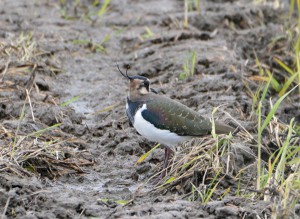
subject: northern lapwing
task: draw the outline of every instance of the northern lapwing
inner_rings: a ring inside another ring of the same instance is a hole
[[[184,105],[176,101],[152,91],[150,88],[150,82],[148,78],[141,76],[129,76],[127,73],[127,68],[125,75],[117,66],[120,73],[130,81],[129,86],[129,94],[126,101],[126,112],[130,122],[139,134],[151,141],[160,143],[161,145],[165,146],[165,154],[164,158],[163,171],[161,175],[161,179],[165,175],[169,157],[175,146],[180,144],[190,139],[211,134],[212,128],[212,124],[210,119],[204,117],[195,111]],[[227,134],[234,131],[234,128],[228,125],[219,122],[215,122],[215,130],[217,134]]]

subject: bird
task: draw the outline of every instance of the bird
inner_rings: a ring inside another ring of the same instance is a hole
[[[197,112],[183,104],[166,96],[158,94],[157,92],[150,87],[150,81],[147,77],[141,76],[129,76],[126,68],[126,73],[124,74],[117,65],[118,70],[125,78],[129,80],[129,93],[126,99],[126,113],[130,123],[136,130],[141,135],[150,141],[159,143],[164,146],[165,150],[163,165],[163,169],[160,178],[163,178],[166,174],[166,170],[168,166],[168,161],[170,156],[174,151],[175,146],[179,145],[193,138],[205,136],[211,134],[212,126],[210,119],[202,116]],[[226,124],[216,121],[215,122],[215,130],[216,134],[228,134],[234,131],[234,128]]]

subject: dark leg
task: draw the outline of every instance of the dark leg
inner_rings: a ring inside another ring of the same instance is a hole
[[[165,147],[165,151],[164,160],[162,174],[161,172],[160,179],[161,179],[165,177],[167,168],[168,166],[170,156],[173,152],[169,147]]]
[[[169,161],[168,163],[170,156],[170,155],[174,153],[170,148],[166,147],[165,146],[165,151],[163,164],[163,168],[161,173],[159,177],[154,180],[153,184],[158,184],[166,175],[168,165]]]

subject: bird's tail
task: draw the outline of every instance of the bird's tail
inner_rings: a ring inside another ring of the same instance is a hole
[[[236,134],[236,128],[233,128],[233,127],[226,124],[225,123],[215,122],[215,130],[216,134],[229,134],[231,132],[232,134]]]

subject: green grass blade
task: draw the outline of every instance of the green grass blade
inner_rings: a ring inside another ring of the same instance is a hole
[[[297,3],[298,15],[298,29],[300,26],[300,4],[299,0],[297,0],[296,3]],[[298,52],[298,54],[299,54],[299,53]]]
[[[145,28],[147,35],[149,38],[154,36],[155,35],[152,31],[147,25]]]
[[[297,74],[295,74],[291,76],[285,83],[280,91],[278,95],[281,97],[282,96],[286,93],[286,91],[293,82],[297,76]]]
[[[26,136],[28,137],[33,136],[37,136],[45,132],[53,129],[61,125],[63,123],[59,123],[55,124],[51,126],[41,130],[39,130],[28,135]]]
[[[270,85],[271,81],[272,78],[270,78],[263,91],[263,93],[261,97],[261,102],[263,102],[265,98]]]
[[[271,82],[272,77],[270,77],[268,81],[268,82],[264,88],[263,93],[258,103],[258,107],[257,108],[256,113],[258,117],[258,140],[257,138],[258,146],[258,150],[257,167],[257,190],[260,190],[261,184],[261,148],[262,132],[263,130],[261,125],[262,115],[261,111],[262,105],[262,103],[265,98],[269,87]],[[259,93],[258,94],[259,96]]]
[[[99,0],[94,0],[93,5],[92,3],[92,7],[95,7],[99,5]]]
[[[274,57],[274,59],[284,70],[292,75],[296,74],[295,73],[295,72],[280,60],[278,58]]]
[[[21,110],[19,119],[17,128],[14,139],[12,146],[12,150],[10,159],[13,159],[15,151],[15,147],[17,143],[17,139],[19,131],[21,125],[21,121],[24,119],[25,115],[26,103],[28,99],[28,97],[26,97],[26,100],[25,100]]]
[[[276,169],[275,176],[275,182],[282,182],[279,184],[282,184],[284,180],[285,177],[284,176],[286,161],[286,157],[288,149],[290,145],[290,142],[292,134],[294,118],[290,120],[290,122],[288,134],[286,139],[284,143],[283,144],[282,149],[282,153],[280,157],[280,160]]]
[[[73,40],[72,43],[76,45],[86,45],[91,44],[91,41],[89,40],[79,39],[75,39],[77,40]]]
[[[255,52],[254,51],[255,56],[255,60],[258,67],[259,67],[259,71],[260,75],[264,75],[264,71],[258,58]]]
[[[257,169],[257,190],[260,190],[261,176],[261,142],[262,136],[261,121],[262,117],[261,113],[262,103],[263,102],[259,101],[258,104],[257,112],[256,112],[258,116],[258,141],[258,146]]]
[[[125,205],[133,200],[117,200],[105,198],[100,198],[96,200],[99,202],[107,203],[110,202],[114,202],[121,205]]]
[[[188,0],[184,0],[184,27],[188,27],[189,26],[188,17]]]
[[[155,145],[151,150],[150,150],[144,154],[139,158],[135,164],[136,165],[142,162],[148,157],[151,152],[160,146],[160,144]]]
[[[287,157],[287,159],[290,159],[291,158],[298,153],[299,153],[300,149],[300,145],[298,145],[295,149],[291,151]]]
[[[67,101],[60,104],[61,107],[63,107],[67,106],[72,103],[76,101],[82,97],[82,95],[78,95],[80,96],[76,96]]]
[[[296,51],[294,52],[296,52],[295,56],[296,60],[297,71],[298,77],[298,83],[300,83],[300,60],[299,56],[300,46],[300,36],[297,41],[296,47]],[[297,0],[298,10],[298,14],[300,10],[300,2],[298,1]],[[299,17],[299,23],[300,21],[300,15],[298,15]],[[300,85],[299,87],[299,95],[300,93]],[[300,26],[300,22],[298,25]]]
[[[121,205],[125,205],[129,203],[131,200],[116,200],[115,202]]]
[[[216,174],[211,183],[208,191],[210,192],[206,194],[205,193],[204,203],[202,204],[207,204],[207,203],[210,199],[214,193],[219,183],[224,177],[222,177],[219,181],[215,183],[215,181],[216,181],[218,177],[221,172],[221,168]],[[213,188],[210,187],[214,184]]]
[[[261,128],[261,132],[266,128],[269,123],[276,112],[282,101],[297,87],[299,86],[297,85],[284,95],[278,99],[269,113],[264,121],[262,126]]]
[[[193,51],[192,56],[192,61],[191,72],[191,76],[193,76],[195,71],[196,59],[196,53],[197,52]]]
[[[174,177],[170,177],[165,183],[164,182],[162,186],[169,184],[177,179]]]
[[[105,0],[105,1],[101,9],[99,10],[98,15],[99,17],[103,15],[105,13],[110,2],[110,0]]]
[[[109,41],[111,37],[110,33],[109,35],[108,33],[104,38],[100,44],[101,45]]]
[[[268,70],[266,70],[267,73],[271,81],[272,88],[277,92],[279,92],[281,89],[281,87],[278,81],[273,77],[272,73]]]
[[[294,9],[295,0],[290,0],[290,5],[289,12],[289,16],[291,19]]]

